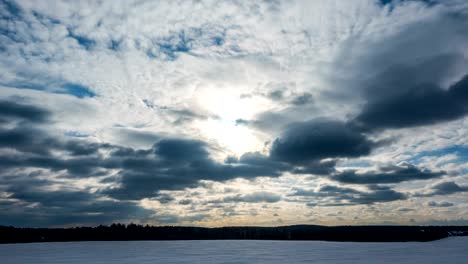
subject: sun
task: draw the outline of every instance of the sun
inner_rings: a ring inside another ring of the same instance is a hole
[[[206,89],[199,92],[197,96],[197,102],[199,106],[210,113],[213,116],[207,120],[199,121],[197,125],[204,136],[211,140],[215,140],[221,147],[225,147],[228,151],[238,156],[250,151],[260,151],[263,145],[262,141],[259,137],[260,133],[247,126],[239,124],[235,121],[239,119],[250,120],[264,109],[264,103],[256,98],[244,96],[239,91],[224,89]]]
[[[202,121],[200,126],[202,133],[210,139],[215,140],[220,145],[237,156],[239,156],[247,152],[252,151],[256,151],[261,145],[260,141],[250,129],[244,126],[236,125],[235,121],[223,120],[215,120],[211,119],[206,121]]]

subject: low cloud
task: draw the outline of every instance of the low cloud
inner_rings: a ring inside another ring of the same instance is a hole
[[[422,169],[410,164],[402,164],[400,165],[392,165],[382,166],[376,171],[371,171],[360,173],[354,170],[349,170],[330,176],[330,179],[341,183],[352,184],[381,184],[398,183],[407,181],[436,179],[441,177],[446,173],[442,172],[434,172],[427,169]]]
[[[339,121],[324,119],[318,119],[307,122],[291,124],[279,139],[277,139],[272,143],[271,154],[271,158],[298,164],[302,164],[323,159],[330,158],[359,157],[371,154],[372,149],[377,146],[377,143],[367,139],[365,135],[349,126],[345,123]]]
[[[437,123],[451,121],[465,116],[468,112],[468,76],[466,76],[446,90],[431,83],[422,83],[396,94],[367,103],[362,111],[354,121],[368,130],[384,129],[391,128],[402,128],[434,124]]]
[[[420,193],[415,194],[414,196],[419,197],[428,197],[442,195],[449,195],[453,194],[458,193],[468,192],[468,186],[460,185],[455,182],[451,181],[446,181],[448,182],[444,182],[438,183],[430,187],[427,191]]]
[[[377,203],[383,203],[401,200],[405,200],[409,197],[406,194],[393,190],[389,187],[385,186],[372,185],[367,187],[368,191],[363,191],[351,188],[332,185],[323,185],[315,189],[297,189],[289,196],[294,196],[315,198],[315,202],[309,202],[308,206],[338,206],[361,205],[369,205]]]
[[[433,207],[450,207],[454,205],[454,204],[449,202],[443,201],[441,202],[431,201],[427,203],[428,206]]]
[[[249,203],[275,203],[280,201],[281,200],[281,196],[277,194],[270,192],[254,192],[254,193],[243,195],[229,196],[222,199],[223,203],[229,203],[233,202],[236,203],[240,202]]]

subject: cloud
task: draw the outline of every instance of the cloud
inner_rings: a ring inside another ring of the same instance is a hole
[[[398,3],[404,1],[408,1],[406,0],[379,0],[383,5],[392,4]],[[437,3],[437,0],[417,0],[415,1],[420,1],[428,4],[432,4]]]
[[[403,193],[390,189],[390,187],[384,186],[372,186],[370,187],[371,191],[370,193],[366,193],[362,195],[357,200],[356,198],[356,202],[360,203],[369,204],[387,202],[389,202],[401,200],[405,200],[407,199],[407,195]]]
[[[372,130],[390,128],[400,128],[427,125],[454,120],[462,117],[468,113],[468,107],[466,107],[468,100],[468,75],[447,90],[445,90],[430,83],[422,83],[401,92],[401,93],[387,97],[383,97],[375,101],[369,102],[358,116],[355,121],[367,129]]]
[[[378,171],[370,171],[359,173],[354,170],[349,170],[338,173],[331,176],[330,175],[330,179],[341,183],[352,184],[379,184],[398,183],[406,181],[423,180],[427,180],[434,179],[442,177],[445,173],[443,172],[433,172],[429,170],[425,169],[422,170],[413,165],[409,164],[402,164],[400,165],[381,166]]]
[[[276,159],[296,163],[305,163],[309,161],[319,160],[329,158],[357,157],[368,155],[376,145],[378,144],[366,138],[366,136],[344,123],[339,121],[320,119],[307,122],[291,124],[280,138],[277,139],[273,142],[270,155]]]
[[[417,210],[410,208],[409,208],[399,208],[398,211],[401,212],[413,212]]]
[[[10,101],[0,101],[0,111],[2,114],[0,122],[6,122],[8,118],[10,122],[12,118],[17,120],[20,119],[30,122],[37,123],[41,123],[47,121],[50,115],[48,111],[41,108],[29,105],[20,104]]]
[[[199,180],[225,181],[239,177],[248,178],[254,178],[260,176],[280,176],[282,171],[291,167],[273,161],[259,153],[247,153],[240,157],[236,163],[227,164],[218,162],[211,158],[208,150],[209,146],[200,140],[165,138],[159,139],[150,149],[136,149],[101,143],[94,143],[83,140],[72,140],[58,139],[51,136],[44,130],[24,125],[18,125],[13,128],[0,130],[0,148],[13,148],[22,153],[14,155],[3,155],[1,162],[3,169],[34,168],[48,169],[53,172],[66,172],[65,176],[71,178],[84,178],[111,174],[111,171],[117,171],[119,187],[104,190],[103,193],[119,199],[139,199],[156,196],[157,192],[161,190],[173,190],[196,186]],[[39,121],[39,116],[28,114],[39,108],[33,106],[14,104],[14,108],[22,111],[6,111],[1,117],[19,116]]]
[[[275,177],[280,176],[282,171],[290,169],[289,165],[274,161],[259,153],[246,153],[233,163],[220,163],[210,157],[209,147],[206,143],[199,140],[176,138],[160,138],[150,149],[136,149],[101,143],[94,143],[83,140],[69,140],[53,138],[45,131],[27,126],[18,126],[13,129],[8,129],[0,132],[0,148],[13,148],[23,153],[15,155],[3,156],[1,163],[4,169],[29,168],[47,169],[53,172],[66,172],[65,177],[72,178],[86,178],[112,174],[111,171],[117,171],[116,186],[103,190],[101,194],[109,195],[119,199],[139,199],[156,196],[159,190],[176,190],[191,187],[195,187],[200,180],[224,181],[236,178],[253,178],[261,176]],[[25,113],[38,109],[25,105],[14,105]],[[6,112],[6,117],[11,116],[12,112]]]
[[[321,161],[311,161],[298,167],[297,167],[290,171],[295,174],[302,174],[325,175],[330,175],[336,172],[335,166],[337,162],[336,160],[323,160]]]
[[[222,202],[227,203],[236,203],[240,202],[249,203],[275,203],[280,201],[281,200],[281,196],[277,194],[269,192],[254,192],[254,193],[243,195],[229,196],[222,199]]]
[[[161,193],[163,194],[159,194],[157,197],[153,198],[158,201],[162,204],[166,204],[171,202],[175,200],[175,198],[168,194],[167,194]]]
[[[312,197],[317,200],[308,203],[309,206],[339,206],[362,205],[369,205],[377,203],[384,203],[407,199],[407,195],[403,193],[392,190],[390,187],[374,185],[368,186],[368,191],[362,191],[355,189],[346,187],[342,187],[334,185],[323,185],[314,190],[310,189],[297,189],[289,196]]]
[[[3,173],[0,177],[0,187],[9,194],[7,202],[0,204],[1,211],[0,216],[0,225],[9,225],[14,223],[17,226],[40,227],[85,224],[108,224],[115,221],[121,221],[128,222],[135,219],[139,219],[143,220],[150,216],[154,211],[141,208],[137,203],[102,199],[98,194],[87,191],[64,188],[55,191],[52,186],[57,186],[58,182],[47,180],[40,180],[41,173],[34,173],[26,175],[20,174],[7,174]]]
[[[184,205],[188,205],[192,203],[193,201],[190,199],[183,199],[179,201],[179,204]]]
[[[298,105],[298,106],[307,104],[312,102],[313,101],[313,97],[312,94],[308,93],[304,93],[304,94],[296,96],[292,101],[291,103],[294,105]]]
[[[2,143],[1,147],[11,147],[24,152],[20,155],[4,157],[1,162],[4,169],[21,168],[38,168],[47,169],[53,172],[66,172],[65,177],[72,178],[83,178],[110,175],[114,170],[114,186],[101,190],[101,194],[124,200],[137,200],[148,197],[157,197],[160,190],[177,190],[197,186],[200,180],[225,181],[236,178],[277,177],[288,171],[299,174],[319,174],[326,175],[334,171],[335,161],[319,161],[322,159],[361,155],[367,154],[375,143],[369,141],[362,135],[335,121],[319,121],[295,126],[286,132],[286,137],[276,140],[272,148],[270,156],[266,156],[260,153],[247,153],[236,159],[230,159],[225,163],[218,162],[210,157],[209,147],[204,141],[178,138],[160,138],[150,149],[136,149],[101,143],[93,143],[85,141],[54,139],[41,130],[35,133],[34,140],[26,140],[31,133],[30,128],[17,127],[15,132],[24,136],[13,145],[11,130],[7,130],[10,135],[4,136],[10,140]],[[411,180],[436,178],[443,174],[420,169],[408,164],[407,165],[383,167],[380,173],[372,173],[356,174],[355,170],[332,175],[331,179],[344,183],[368,184],[387,183],[394,183]],[[380,190],[371,196],[361,193],[360,198],[362,203],[372,203],[372,197],[394,194],[389,190]],[[266,198],[262,196],[254,197],[240,197],[234,199],[252,200]],[[58,156],[51,153],[58,151],[67,155]],[[27,105],[21,105],[21,109],[26,109]],[[291,165],[299,163],[299,167]],[[358,202],[357,198],[353,201]]]
[[[414,194],[416,195],[413,196],[420,197],[428,197],[442,195],[449,195],[453,194],[458,193],[468,192],[468,186],[462,186],[452,181],[446,181],[448,182],[444,182],[438,183],[432,186],[427,192]]]
[[[206,144],[204,142],[191,140],[169,139],[163,139],[156,144],[155,149],[155,154],[156,154],[167,161],[181,162],[188,161],[194,161],[198,159],[205,159],[209,155]]]
[[[245,154],[240,158],[238,163],[232,164],[225,164],[219,163],[209,157],[205,143],[198,141],[179,139],[169,139],[157,142],[153,148],[155,155],[150,154],[137,159],[130,156],[119,157],[117,163],[122,171],[120,173],[120,187],[109,189],[104,192],[113,197],[121,199],[140,199],[146,197],[153,197],[158,190],[178,190],[190,187],[196,187],[200,180],[225,181],[237,178],[253,178],[262,176],[273,177],[280,177],[282,170],[286,168],[280,163],[271,162],[265,157],[258,154]]]
[[[210,217],[212,217],[208,214],[198,214],[183,216],[177,214],[171,213],[159,213],[154,216],[154,217],[157,223],[162,224],[174,224],[184,222],[192,223],[193,222],[198,222]]]
[[[428,206],[433,207],[450,207],[454,205],[453,203],[448,202],[444,201],[440,202],[433,201],[429,201],[427,204]]]
[[[203,0],[194,2],[146,1],[116,3],[45,1],[0,1],[0,203],[7,221],[29,222],[62,224],[148,217],[168,223],[216,219],[215,209],[206,214],[186,214],[207,210],[197,197],[206,195],[208,200],[221,200],[226,194],[215,196],[217,185],[240,185],[226,197],[234,200],[218,207],[237,213],[236,203],[242,203],[245,224],[271,213],[267,208],[256,208],[256,201],[274,204],[285,223],[302,221],[299,203],[320,206],[369,205],[399,200],[402,208],[410,208],[405,199],[453,194],[464,195],[465,186],[461,185],[466,173],[462,158],[450,163],[438,162],[446,153],[430,151],[463,144],[466,140],[463,118],[467,115],[467,4],[461,0],[430,1],[277,1],[212,3]],[[380,205],[360,212],[370,223],[378,218],[392,217],[392,205]],[[280,194],[298,185],[311,193],[292,201],[283,200]],[[460,183],[432,184],[446,173],[460,178]],[[155,215],[139,206],[145,199],[159,206]],[[368,164],[357,169],[339,169],[365,157]],[[334,183],[315,189],[308,187],[330,181]],[[375,170],[368,170],[375,164],[387,164],[391,162],[399,165],[377,166]],[[189,196],[192,187],[203,194]],[[232,214],[225,221],[241,221]],[[245,186],[251,193],[240,191]],[[268,219],[259,224],[271,224]]]

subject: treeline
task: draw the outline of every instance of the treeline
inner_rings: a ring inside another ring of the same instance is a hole
[[[468,226],[337,226],[333,227],[305,225],[274,227],[231,227],[211,228],[167,226],[145,226],[133,224],[113,224],[109,226],[62,228],[21,228],[0,226],[0,243],[54,242],[65,241],[120,241],[143,240],[207,240],[230,239],[277,240],[311,240],[334,241],[377,242],[423,241],[431,241],[454,235],[468,235]]]

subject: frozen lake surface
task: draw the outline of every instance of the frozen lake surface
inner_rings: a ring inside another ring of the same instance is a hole
[[[432,242],[378,243],[329,242],[307,241],[266,241],[244,240],[200,241],[155,241],[81,242],[49,243],[14,244],[0,245],[0,263],[4,264],[55,263],[110,263],[114,264],[123,263],[237,263],[396,263],[425,263],[468,263],[468,237],[454,237]]]

